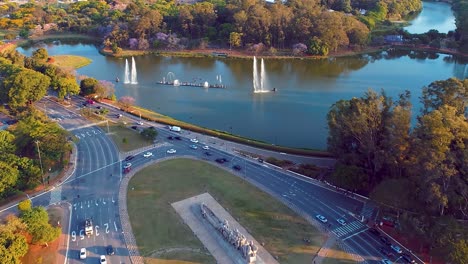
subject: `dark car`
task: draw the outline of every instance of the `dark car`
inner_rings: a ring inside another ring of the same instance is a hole
[[[416,263],[414,259],[409,255],[405,253],[406,254],[402,254],[402,260],[403,260],[408,263]]]
[[[98,109],[102,109],[102,107],[100,106],[95,107]]]
[[[127,158],[126,156],[125,161],[129,161],[133,159],[134,159],[135,156],[131,155],[127,156]]]
[[[380,240],[386,245],[391,245],[391,243],[389,239],[387,237],[383,236],[379,238],[381,239]]]
[[[376,236],[380,236],[381,235],[379,231],[378,230],[374,228],[370,228],[369,231],[371,233]]]
[[[114,249],[112,245],[108,245],[106,249],[108,255],[114,255],[115,253]]]
[[[220,158],[216,158],[218,159],[214,160],[218,163],[223,164],[225,162],[224,159]]]
[[[178,136],[173,137],[177,140],[181,140],[181,138],[182,137]]]
[[[263,163],[264,162],[263,159],[259,158],[258,157],[258,162]]]
[[[387,249],[383,247],[381,247],[380,250],[380,252],[384,255],[388,257],[392,257],[394,256],[393,252],[392,252]]]
[[[207,151],[203,153],[207,156],[212,156],[212,153],[211,153]]]
[[[221,158],[221,160],[224,162],[222,163],[226,162],[228,162],[230,161],[225,158]]]
[[[234,165],[233,168],[234,170],[239,171],[241,170],[241,166],[239,165]]]
[[[139,128],[136,126],[131,126],[132,129],[137,130]]]
[[[175,138],[172,136],[168,136],[167,139],[172,140]]]

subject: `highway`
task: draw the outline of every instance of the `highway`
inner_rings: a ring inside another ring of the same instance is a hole
[[[362,215],[367,218],[371,216],[374,208],[371,204],[363,202],[284,171],[253,159],[241,157],[228,149],[220,140],[212,141],[206,136],[185,132],[181,134],[170,131],[166,126],[145,122],[137,127],[139,129],[153,125],[159,132],[158,141],[151,149],[137,153],[131,161],[133,171],[145,164],[169,156],[190,156],[209,162],[232,172],[274,196],[310,220],[323,231],[333,233],[338,239],[345,250],[355,255],[357,261],[368,263],[380,263],[381,258],[388,258],[394,262],[399,256],[385,257],[379,247],[386,247],[378,237],[370,233],[367,226],[355,217]],[[78,159],[75,173],[61,185],[52,191],[40,196],[32,197],[33,204],[45,206],[60,202],[69,202],[73,208],[69,234],[70,240],[68,255],[68,263],[97,263],[100,255],[106,255],[106,247],[111,244],[115,250],[115,255],[107,257],[109,263],[131,263],[122,232],[118,202],[118,189],[122,174],[122,160],[126,156],[119,156],[119,150],[104,131],[79,115],[79,109],[83,107],[84,99],[74,96],[70,107],[64,107],[46,98],[37,105],[44,111],[77,138]],[[120,113],[128,119],[133,119],[134,126],[139,119],[110,107],[107,117],[116,121]],[[88,237],[84,235],[84,221],[89,218],[93,220],[94,234]],[[88,252],[88,259],[79,260],[79,250],[84,247]],[[317,213],[327,218],[327,223],[322,223],[316,220]],[[142,157],[146,151],[153,152],[153,157]],[[214,160],[224,157],[227,161],[221,164]],[[167,149],[176,149],[176,154],[168,154]],[[87,106],[92,108],[108,106],[97,104]],[[0,217],[9,212],[14,212],[15,208],[2,212]],[[191,142],[190,138],[196,138],[201,141],[197,143]],[[337,219],[344,219],[345,225],[338,223]],[[240,170],[233,170],[234,165],[240,166]],[[209,146],[209,150],[202,149],[205,144]],[[189,145],[196,145],[198,149],[192,149]],[[175,139],[174,136],[180,136],[180,140]]]

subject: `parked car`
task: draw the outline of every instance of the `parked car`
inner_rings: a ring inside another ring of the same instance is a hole
[[[337,219],[337,222],[341,225],[343,226],[347,224],[345,220],[343,219]]]
[[[154,156],[153,155],[153,153],[151,152],[147,152],[144,154],[142,155],[146,158]]]
[[[101,255],[100,258],[100,263],[103,264],[107,264],[106,258],[105,255]]]
[[[80,259],[86,259],[87,255],[86,250],[86,248],[81,248],[80,253]]]
[[[233,168],[234,170],[239,171],[241,170],[241,166],[239,165],[234,165]]]
[[[397,253],[401,254],[402,252],[401,248],[399,246],[395,245],[391,245],[390,247]]]
[[[416,263],[414,259],[408,254],[404,253],[406,254],[402,254],[402,260],[403,260],[407,263]]]
[[[316,214],[316,218],[323,223],[327,223],[329,221],[322,215],[318,214],[317,216]]]
[[[114,255],[115,253],[114,249],[112,245],[108,245],[106,249],[108,255]]]
[[[171,149],[167,150],[167,153],[170,154],[175,154],[176,152],[176,150],[174,149]]]

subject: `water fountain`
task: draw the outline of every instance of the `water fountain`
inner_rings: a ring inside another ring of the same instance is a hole
[[[131,84],[138,84],[137,79],[137,75],[136,64],[134,58],[135,57],[132,57],[132,61],[131,78]]]
[[[130,82],[130,74],[128,62],[128,59],[126,59],[125,62],[125,67],[124,78],[124,82],[125,84],[129,84]]]
[[[209,84],[206,80],[203,85],[204,88],[209,88]]]
[[[257,60],[255,56],[254,55],[253,64],[253,83],[254,93],[263,93],[270,92],[270,90],[266,90],[265,88],[266,84],[265,82],[266,78],[264,77],[266,76],[265,69],[264,60],[262,57],[261,61],[260,70],[260,74],[258,73],[257,64]],[[276,91],[275,87],[272,91]]]

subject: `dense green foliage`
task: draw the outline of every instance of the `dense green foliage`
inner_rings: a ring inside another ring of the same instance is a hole
[[[453,0],[453,6],[452,8],[454,12],[456,19],[456,24],[457,28],[456,33],[456,38],[460,43],[460,48],[459,46],[460,51],[465,52],[463,53],[468,53],[468,1],[466,0]]]
[[[462,80],[453,78],[441,81],[436,81],[423,88],[421,100],[422,106],[421,113],[418,117],[416,125],[411,126],[411,105],[409,101],[409,91],[401,95],[395,102],[383,92],[379,94],[370,90],[362,97],[349,100],[340,100],[333,105],[328,115],[329,134],[328,143],[329,149],[338,159],[337,167],[331,178],[335,183],[352,190],[371,194],[372,199],[399,212],[409,211],[414,213],[406,216],[408,222],[413,222],[413,229],[419,229],[433,246],[446,256],[455,250],[459,238],[468,235],[468,230],[452,219],[468,219],[468,123],[466,115],[468,107],[468,79]]]
[[[28,249],[28,245],[25,237],[23,234],[26,229],[26,225],[22,221],[16,217],[12,215],[6,217],[6,224],[0,224],[0,258],[3,264],[16,264],[21,263],[20,259],[27,253]]]
[[[32,243],[46,244],[55,240],[59,236],[61,231],[60,227],[54,227],[49,224],[49,217],[47,211],[42,207],[35,207],[27,210],[22,210],[20,217],[26,226],[27,231],[32,237]]]

